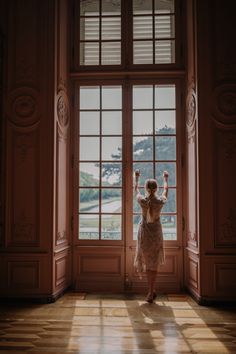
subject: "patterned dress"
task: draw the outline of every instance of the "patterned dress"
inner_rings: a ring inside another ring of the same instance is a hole
[[[159,265],[163,264],[165,259],[163,244],[163,237],[162,226],[160,220],[160,213],[162,208],[167,200],[165,197],[159,197],[155,195],[151,198],[147,197],[143,197],[140,193],[137,194],[137,200],[142,210],[142,216],[141,220],[139,224],[137,241],[135,258],[134,262],[134,266],[136,270],[139,274],[147,270],[151,270],[156,271]],[[150,213],[150,208],[152,209],[152,213]]]

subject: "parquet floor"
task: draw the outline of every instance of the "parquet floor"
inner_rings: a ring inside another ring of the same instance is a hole
[[[28,353],[36,354],[40,353],[49,354],[66,353],[112,354],[195,353],[212,353],[217,354],[236,353],[236,308],[216,308],[199,306],[188,296],[159,296],[154,304],[148,304],[143,301],[143,296],[107,295],[87,295],[71,293],[67,293],[54,304],[1,304],[0,309],[0,354],[7,353],[15,354]]]

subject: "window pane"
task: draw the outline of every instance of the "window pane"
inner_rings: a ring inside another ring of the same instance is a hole
[[[89,17],[85,18],[81,18],[80,21],[80,40],[98,40],[99,38],[99,18],[92,18]]]
[[[146,134],[152,134],[153,132],[153,111],[133,111],[133,132],[134,136],[136,134],[142,135],[141,134],[145,135]]]
[[[162,1],[164,0],[155,0],[155,13],[161,13],[159,14],[168,13],[174,13],[175,10],[174,5],[174,0]]]
[[[121,63],[121,43],[119,42],[105,42],[103,43],[102,44],[102,65],[120,65]]]
[[[163,173],[164,171],[168,171],[169,174],[168,183],[169,186],[176,186],[176,163],[168,162],[159,162],[157,163],[156,164],[156,173],[158,184],[159,186],[163,186]]]
[[[84,43],[80,43],[80,65],[99,65],[99,43],[95,42],[82,42]]]
[[[136,64],[153,64],[153,45],[152,41],[134,41],[133,46],[133,63]]]
[[[99,1],[95,0],[92,0],[88,1],[80,1],[80,15],[86,16],[89,15],[89,16],[94,15],[99,15]]]
[[[95,160],[93,161],[99,160],[99,138],[88,137],[82,138],[84,137],[80,137],[80,160]]]
[[[155,38],[172,38],[175,36],[174,17],[175,16],[156,16],[155,19]]]
[[[133,86],[133,109],[152,109],[153,107],[153,87],[151,86]]]
[[[99,87],[81,87],[80,90],[80,108],[81,110],[86,109],[84,110],[93,109],[98,109],[100,108],[100,104],[99,93],[100,92]]]
[[[163,109],[174,108],[175,108],[175,86],[173,85],[166,86],[162,85],[164,86],[155,86],[155,108]]]
[[[121,39],[121,21],[120,17],[105,17],[103,18],[102,19],[102,40],[112,40]]]
[[[101,218],[101,239],[106,240],[121,240],[121,215],[109,215],[103,214]]]
[[[153,138],[151,137],[134,137],[133,140],[133,159],[134,161],[143,160],[152,160],[153,158]]]
[[[120,86],[116,87],[107,86],[103,86],[102,89],[102,109],[121,109],[122,107],[122,91]]]
[[[139,182],[141,187],[142,186],[143,187],[145,183],[146,179],[153,178],[154,178],[154,167],[153,163],[149,163],[143,162],[145,163],[139,162],[133,164],[133,175],[136,169],[138,169],[140,170],[140,177]],[[133,180],[134,182],[136,181],[134,180]]]
[[[94,214],[90,215],[79,215],[79,239],[99,239],[99,216],[97,215],[92,215]]]
[[[176,240],[177,238],[177,233],[176,216],[174,215],[162,215],[161,217],[161,221],[162,225],[163,233],[164,240]]]
[[[146,38],[144,39],[152,38],[153,36],[153,25],[152,16],[139,16],[133,18],[133,38],[135,39],[139,39]]]
[[[174,63],[175,61],[175,42],[173,41],[163,40],[161,41],[156,41],[155,44],[155,64],[165,64]]]
[[[155,114],[155,133],[158,134],[175,134],[176,132],[176,121],[175,116],[176,112],[174,111],[156,111]]]
[[[122,133],[122,115],[121,111],[105,111],[107,112],[102,112],[102,134],[107,135],[121,135]]]
[[[98,186],[99,184],[99,167],[97,164],[91,163],[80,163],[79,167],[80,171],[80,183],[79,181],[80,186]]]
[[[121,186],[122,182],[122,167],[121,163],[117,163],[116,162],[112,163],[103,163],[102,166],[102,186],[107,186],[111,185],[116,186]]]
[[[118,137],[103,137],[102,140],[102,160],[121,160],[122,156],[122,139]]]
[[[137,240],[137,236],[139,223],[141,219],[141,215],[134,215],[133,218],[133,240]]]
[[[99,135],[100,131],[100,121],[99,112],[80,112],[80,135]]]
[[[168,194],[168,199],[163,208],[162,211],[164,213],[168,212],[169,213],[175,213],[176,211],[176,190],[174,189],[169,189]],[[160,195],[162,192],[162,188],[160,191]]]
[[[110,189],[107,188],[102,190],[102,198],[101,211],[104,213],[121,213],[121,190],[119,189]]]
[[[155,155],[156,160],[175,160],[176,158],[176,137],[169,136],[163,137],[164,136],[159,136],[155,138],[156,150],[155,149],[156,157]]]
[[[94,188],[80,188],[79,191],[79,200],[80,202],[79,207],[79,211],[85,213],[98,213],[99,211],[99,190]]]
[[[104,15],[117,14],[117,15],[121,13],[121,0],[115,0],[117,1],[109,0],[102,0],[102,15]]]
[[[143,1],[137,0],[133,0],[133,14],[139,14],[148,13],[152,13],[152,0],[147,0]]]

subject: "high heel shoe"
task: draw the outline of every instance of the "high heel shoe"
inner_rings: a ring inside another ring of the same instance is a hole
[[[153,293],[153,301],[157,298],[157,294],[155,290]]]
[[[146,297],[146,301],[149,303],[152,303],[153,301],[153,294],[149,293],[148,294]]]

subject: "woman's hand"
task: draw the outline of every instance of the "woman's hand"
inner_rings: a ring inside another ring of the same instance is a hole
[[[164,179],[168,179],[169,175],[170,174],[166,171],[163,172],[163,177]]]
[[[137,169],[135,171],[135,177],[140,177],[140,171],[141,170]]]

